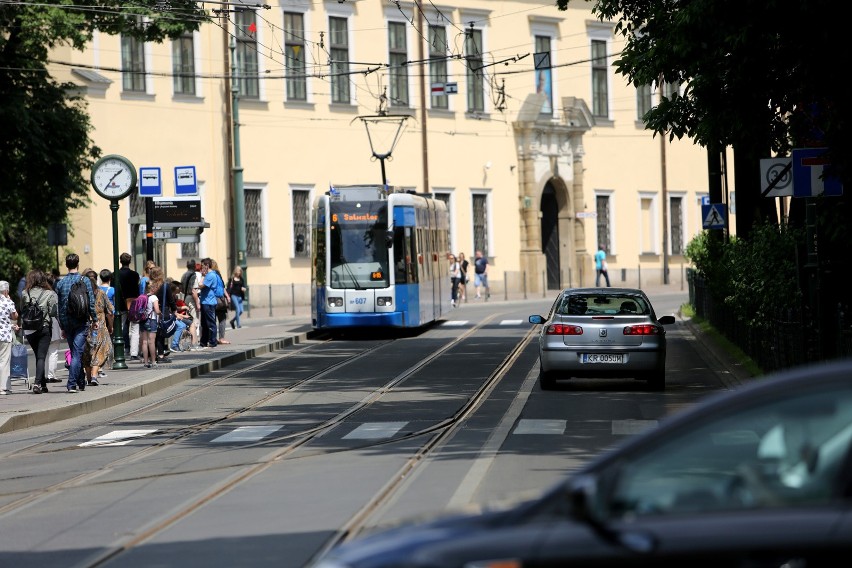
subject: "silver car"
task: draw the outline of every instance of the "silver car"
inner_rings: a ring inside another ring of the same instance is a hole
[[[542,325],[539,336],[540,386],[544,390],[553,388],[557,379],[576,377],[631,377],[647,380],[654,390],[665,390],[666,334],[663,326],[676,322],[673,316],[657,317],[647,296],[640,289],[622,288],[574,288],[561,291],[552,306],[548,316],[534,315],[529,317],[529,323]]]

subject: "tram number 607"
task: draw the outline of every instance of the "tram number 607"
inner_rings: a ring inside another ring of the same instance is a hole
[[[356,305],[362,305],[366,304],[366,298],[356,298],[352,300],[352,303]]]

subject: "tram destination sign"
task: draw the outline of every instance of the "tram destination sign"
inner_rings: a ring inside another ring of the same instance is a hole
[[[201,203],[200,199],[178,199],[156,198],[152,201],[154,206],[153,215],[154,225],[164,227],[169,225],[190,226],[202,223],[201,208]]]

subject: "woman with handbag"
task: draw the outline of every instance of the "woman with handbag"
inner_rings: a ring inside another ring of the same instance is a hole
[[[218,339],[218,343],[225,344],[230,344],[231,342],[225,339],[226,327],[226,322],[228,314],[228,309],[231,303],[231,297],[226,287],[217,263],[214,259],[210,259],[211,267],[211,271],[217,275],[218,279],[217,301],[216,312]]]
[[[52,337],[53,323],[58,314],[58,298],[44,272],[34,268],[27,274],[25,288],[22,294],[22,311],[32,301],[42,312],[43,322],[39,329],[31,330],[24,329],[24,334],[34,353],[36,364],[36,373],[31,393],[35,394],[48,393],[47,376],[45,364]]]
[[[114,317],[114,307],[103,290],[97,286],[98,274],[92,269],[88,269],[82,274],[90,279],[95,296],[95,308],[97,327],[92,326],[88,332],[86,345],[83,354],[82,363],[87,379],[87,386],[98,386],[99,370],[106,365],[112,356],[112,337]]]

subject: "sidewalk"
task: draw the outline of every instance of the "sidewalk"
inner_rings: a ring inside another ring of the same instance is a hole
[[[49,393],[35,395],[28,391],[22,380],[13,380],[10,394],[0,397],[0,433],[23,429],[83,415],[145,396],[193,377],[305,340],[311,329],[309,313],[302,309],[299,314],[269,318],[262,317],[248,318],[244,316],[242,329],[227,329],[226,338],[232,344],[221,344],[212,349],[174,353],[170,356],[172,363],[160,364],[157,368],[145,369],[141,363],[129,361],[129,353],[125,353],[127,369],[117,370],[106,368],[107,377],[102,379],[97,386],[89,386],[84,391],[72,394],[66,392],[67,373],[62,360],[58,365],[57,376],[62,382],[48,384]],[[28,371],[31,378],[35,375],[35,363],[32,351],[28,345],[29,359]]]

